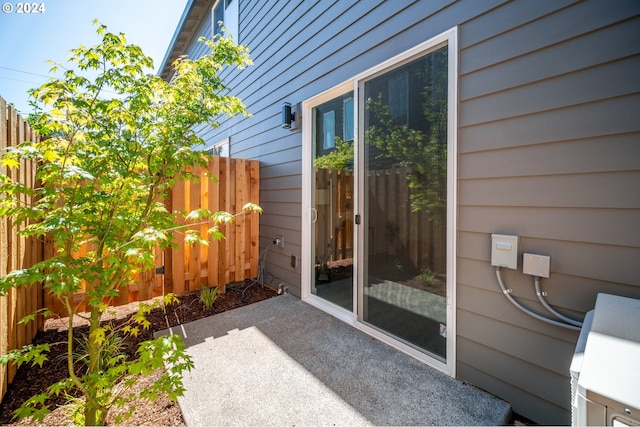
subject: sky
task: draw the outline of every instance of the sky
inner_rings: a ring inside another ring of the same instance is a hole
[[[51,65],[46,62],[50,60],[59,63],[66,63],[68,51],[80,45],[93,46],[99,42],[94,19],[106,25],[110,32],[126,34],[128,43],[139,45],[145,54],[153,58],[156,73],[160,66],[188,0],[48,0],[36,2],[40,13],[18,13],[19,3],[31,6],[34,2],[25,3],[12,0],[0,0],[2,10],[0,14],[0,96],[13,105],[25,117],[33,111],[28,102],[27,90],[38,87],[54,75],[49,72]]]

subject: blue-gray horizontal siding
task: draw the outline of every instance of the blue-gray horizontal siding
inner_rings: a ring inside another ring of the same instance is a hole
[[[569,368],[577,333],[546,325],[519,312],[502,295],[490,264],[490,234],[496,232],[521,235],[520,251],[551,255],[551,277],[541,282],[550,302],[564,312],[579,318],[592,308],[598,291],[640,298],[637,265],[640,254],[640,136],[640,123],[637,119],[640,101],[640,2],[617,1],[509,2],[460,26],[458,232],[458,375],[500,396],[508,396],[516,411],[543,424],[569,424]],[[519,271],[504,271],[504,279],[513,290],[513,295],[529,306],[539,311],[531,278]]]

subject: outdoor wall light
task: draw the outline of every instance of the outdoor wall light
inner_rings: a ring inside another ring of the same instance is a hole
[[[296,113],[292,109],[291,103],[284,102],[282,106],[282,128],[291,130],[296,128],[295,124],[292,125],[292,121],[294,124],[296,121]]]

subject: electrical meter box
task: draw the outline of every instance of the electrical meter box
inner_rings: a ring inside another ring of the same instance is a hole
[[[493,266],[512,269],[517,269],[518,249],[518,236],[497,234],[492,234],[491,265]]]

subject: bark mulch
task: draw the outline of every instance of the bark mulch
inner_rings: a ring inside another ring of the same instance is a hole
[[[49,385],[68,377],[65,356],[68,318],[46,320],[43,332],[39,332],[35,338],[34,344],[48,343],[52,344],[48,359],[42,367],[26,365],[21,366],[0,405],[0,425],[38,425],[29,420],[12,421],[14,411],[29,397],[44,392]],[[129,357],[133,357],[139,343],[152,338],[154,332],[209,316],[277,296],[276,292],[266,287],[254,286],[247,290],[243,301],[238,291],[228,290],[223,294],[219,294],[212,310],[207,310],[199,300],[199,293],[195,292],[179,296],[180,302],[166,307],[166,312],[161,309],[154,309],[146,318],[152,323],[150,328],[140,333],[138,337],[127,337],[124,351]],[[185,426],[178,404],[163,397],[153,403],[138,401],[134,403],[135,409],[132,418],[125,421],[125,425]],[[52,412],[46,416],[42,425],[70,425],[64,398],[57,398],[50,401]],[[125,321],[138,309],[138,302],[112,308],[109,320],[115,323]],[[154,381],[157,375],[152,375],[141,380],[133,391],[136,394]],[[78,331],[88,331],[87,324],[80,319],[74,324]],[[110,414],[107,425],[113,425],[114,414]]]

